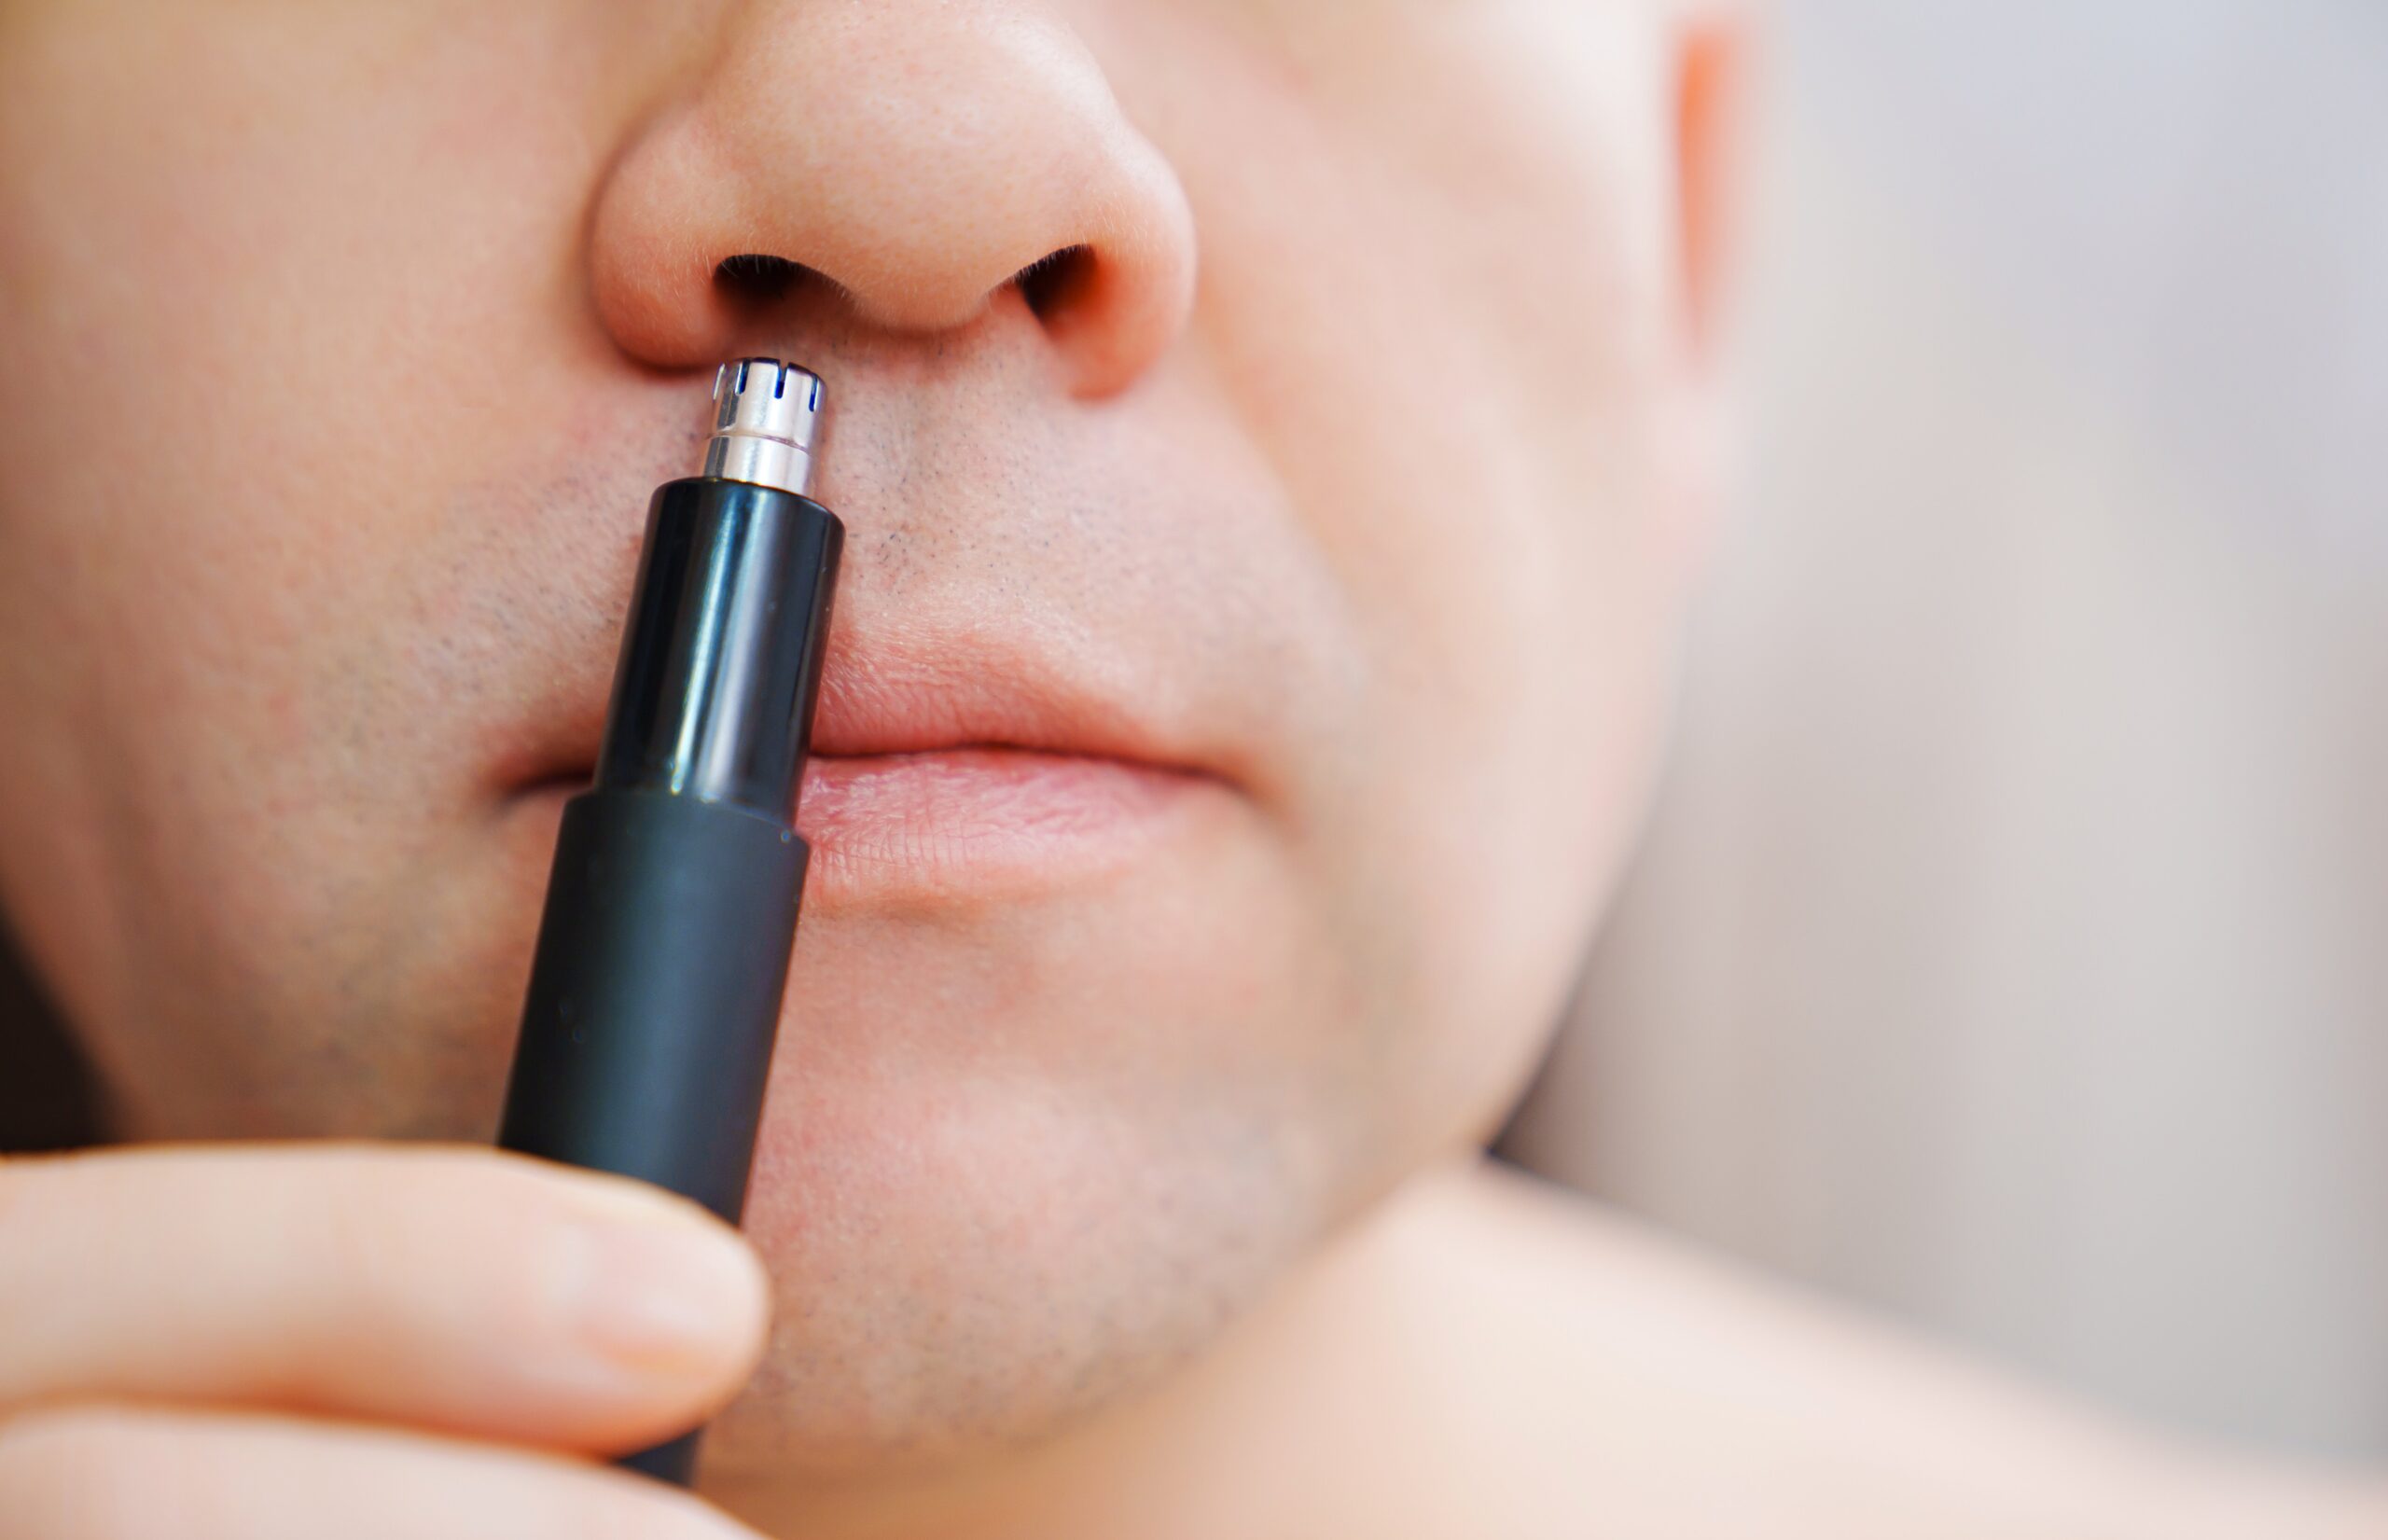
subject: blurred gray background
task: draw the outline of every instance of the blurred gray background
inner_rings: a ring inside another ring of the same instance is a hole
[[[2388,1460],[2388,7],[2363,0],[1777,0],[1765,63],[1746,310],[1752,456],[1694,645],[1674,773],[1562,1049],[1513,1139],[1524,1159],[1701,1238],[1874,1304],[2171,1428],[2309,1453]]]

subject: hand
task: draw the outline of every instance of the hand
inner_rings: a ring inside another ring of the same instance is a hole
[[[717,1408],[751,1371],[763,1341],[768,1295],[759,1263],[739,1235],[696,1207],[644,1186],[479,1149],[296,1145],[155,1147],[0,1162],[0,1540],[752,1540],[751,1533],[682,1491],[592,1461],[675,1436]]]

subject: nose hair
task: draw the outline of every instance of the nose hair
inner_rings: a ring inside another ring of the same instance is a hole
[[[1059,21],[1031,7],[965,0],[773,0],[732,11],[710,63],[637,132],[602,187],[591,224],[590,275],[599,312],[623,349],[645,361],[672,368],[710,364],[731,351],[743,320],[737,286],[716,281],[725,265],[771,258],[814,271],[840,290],[860,322],[898,334],[933,334],[971,323],[1007,284],[1020,288],[1077,395],[1102,395],[1125,386],[1162,353],[1183,326],[1193,291],[1195,245],[1191,215],[1173,169],[1125,118],[1092,54]]]

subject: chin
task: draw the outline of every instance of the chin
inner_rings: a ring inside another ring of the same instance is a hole
[[[716,1477],[867,1474],[1043,1436],[1136,1391],[1206,1344],[1333,1224],[1350,1153],[1326,1147],[1330,1094],[1352,1095],[1329,1015],[1298,970],[1317,945],[1270,845],[1232,820],[1156,843],[1098,879],[999,903],[808,916],[797,957],[745,1221],[775,1280],[778,1309],[770,1353],[748,1391],[708,1438],[708,1467]]]

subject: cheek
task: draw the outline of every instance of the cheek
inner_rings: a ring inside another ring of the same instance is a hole
[[[474,949],[471,926],[433,902],[373,909],[360,882],[407,883],[434,854],[412,810],[455,789],[459,747],[437,742],[431,706],[472,690],[476,674],[440,653],[457,532],[421,490],[461,464],[499,462],[509,431],[502,361],[550,368],[576,296],[567,276],[597,137],[573,132],[571,106],[601,78],[570,35],[525,36],[535,7],[368,13],[298,6],[231,16],[162,4],[131,16],[12,20],[0,66],[0,328],[12,367],[0,372],[0,652],[11,709],[39,747],[0,788],[0,883],[47,975],[104,1054],[155,1079],[187,1074],[186,1103],[240,1101],[232,1072],[261,1055],[210,1053],[211,1033],[285,1034],[293,1066],[337,1058],[335,1034],[388,972],[395,931]],[[367,936],[352,917],[374,911],[391,923]]]
[[[1401,1070],[1430,1116],[1448,1117],[1455,1083],[1490,1098],[1518,1074],[1555,1011],[1639,810],[1657,742],[1685,572],[1658,469],[1672,359],[1660,104],[1646,86],[1658,43],[1614,16],[1562,23],[1532,7],[1454,7],[1436,23],[1361,35],[1326,20],[1305,37],[1317,73],[1257,68],[1215,36],[1187,47],[1186,120],[1203,128],[1167,146],[1187,180],[1204,239],[1203,340],[1348,597],[1371,654],[1365,700],[1317,766],[1311,807],[1381,1014],[1430,1040]],[[1235,113],[1196,113],[1197,91],[1235,97]]]

